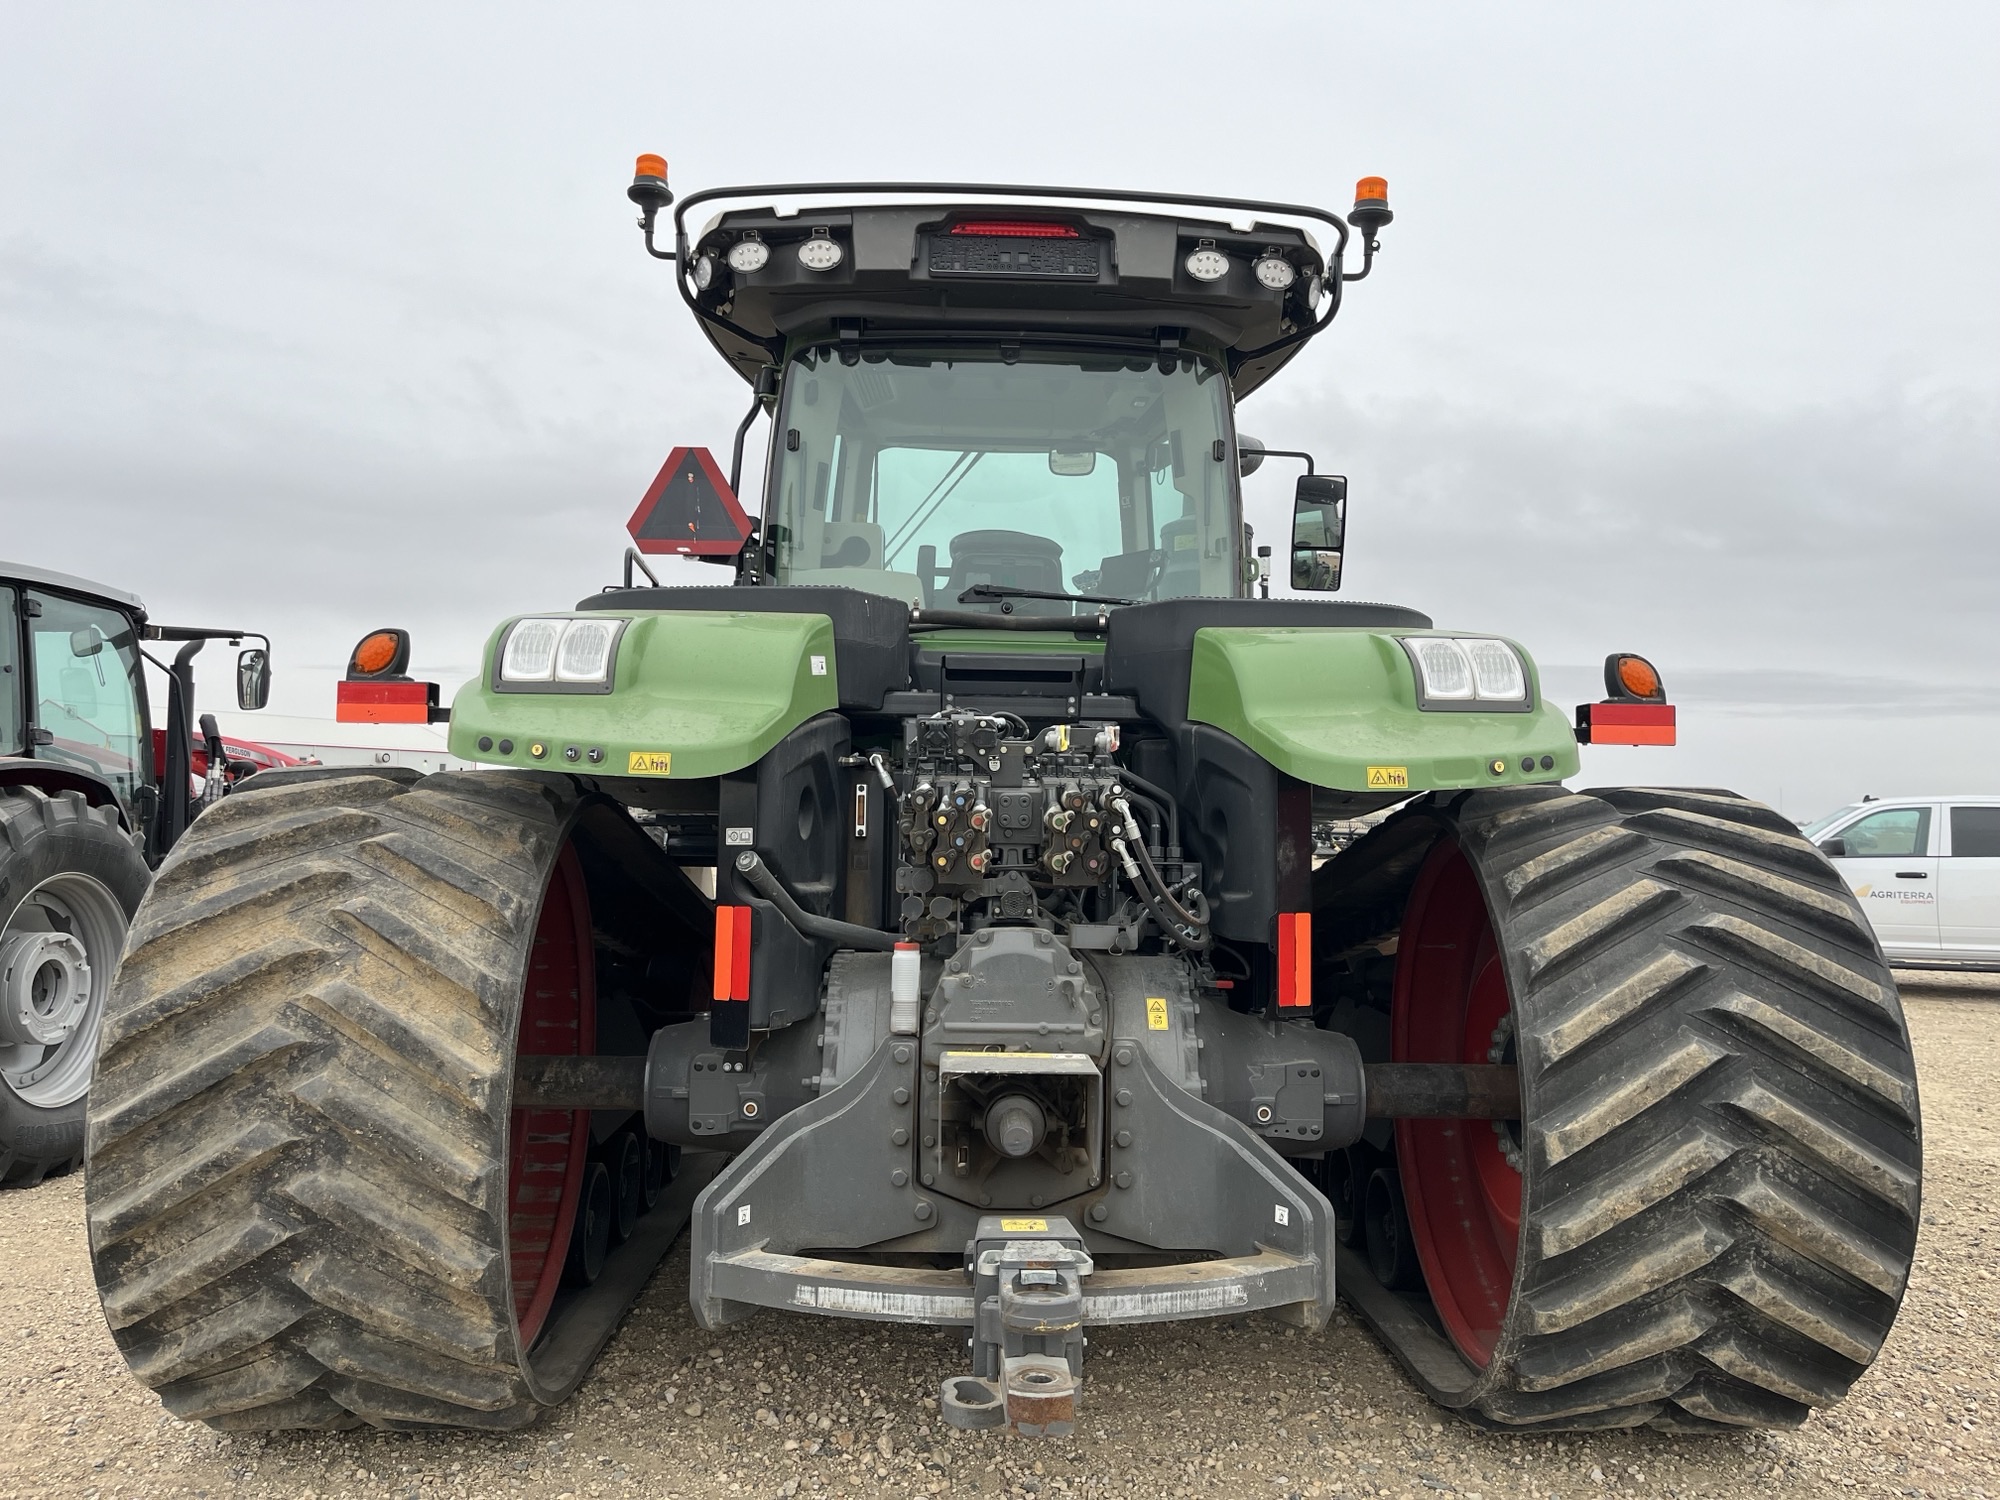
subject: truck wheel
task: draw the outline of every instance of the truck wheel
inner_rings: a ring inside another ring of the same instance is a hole
[[[1541,789],[1434,800],[1403,815],[1432,824],[1399,933],[1391,1032],[1396,1060],[1519,1063],[1522,1121],[1399,1120],[1397,1156],[1425,1286],[1450,1343],[1378,1302],[1370,1316],[1433,1396],[1477,1419],[1513,1427],[1653,1426],[1680,1429],[1791,1425],[1842,1396],[1875,1356],[1897,1312],[1913,1256],[1919,1205],[1920,1137],[1914,1060],[1893,980],[1858,906],[1825,859],[1778,813],[1725,792],[1620,789],[1578,794]]]
[[[585,1348],[552,1314],[590,1166],[589,1112],[510,1108],[515,1055],[593,1051],[596,1017],[591,908],[577,849],[589,816],[623,817],[577,795],[564,778],[489,772],[441,774],[417,781],[364,774],[287,778],[279,771],[209,809],[176,848],[139,913],[109,1005],[91,1115],[87,1215],[93,1264],[108,1322],[132,1369],[176,1415],[226,1428],[520,1426],[572,1387],[624,1308],[619,1302]],[[565,1320],[597,1294],[564,1301]]]
[[[0,1185],[27,1186],[72,1167],[84,1156],[86,1102],[104,1007],[130,920],[151,875],[112,807],[93,807],[75,790],[51,796],[32,786],[0,787]]]

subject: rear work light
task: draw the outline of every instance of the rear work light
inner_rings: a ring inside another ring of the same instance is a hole
[[[1072,226],[1044,221],[1018,220],[973,220],[954,224],[948,233],[953,235],[1010,238],[1080,238],[1080,232]]]

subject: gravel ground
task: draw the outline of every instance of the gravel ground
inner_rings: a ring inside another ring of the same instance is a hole
[[[951,1433],[934,1415],[937,1382],[959,1368],[960,1350],[947,1335],[768,1313],[721,1339],[691,1326],[683,1252],[641,1301],[578,1396],[524,1433],[501,1437],[351,1434],[234,1438],[174,1420],[128,1376],[101,1321],[87,1262],[77,1177],[0,1199],[0,1495],[377,1497],[582,1496],[1269,1496],[1552,1497],[1602,1494],[2000,1496],[2000,1288],[1993,1269],[2000,1170],[2000,1107],[1988,1102],[2000,1060],[2000,981],[1909,975],[1904,981],[1918,1049],[1926,1122],[1926,1206],[1913,1286],[1884,1354],[1848,1401],[1796,1431],[1707,1440],[1646,1433],[1551,1439],[1487,1435],[1434,1411],[1349,1316],[1312,1338],[1265,1321],[1110,1331],[1093,1339],[1083,1431],[1066,1442]]]

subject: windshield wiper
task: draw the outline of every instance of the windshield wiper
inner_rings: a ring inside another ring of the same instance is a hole
[[[972,584],[957,597],[957,603],[989,602],[1006,599],[1023,599],[1119,606],[1131,605],[1139,602],[1132,599],[1113,596],[1056,592],[987,583]]]

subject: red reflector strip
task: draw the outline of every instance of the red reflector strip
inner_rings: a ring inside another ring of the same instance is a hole
[[[354,681],[343,679],[337,683],[336,721],[346,723],[427,723],[437,698],[437,684],[421,682]]]
[[[1311,957],[1311,914],[1304,912],[1278,913],[1277,930],[1278,1003],[1281,1008],[1310,1008],[1312,1000]]]
[[[980,220],[962,222],[953,226],[949,232],[953,235],[992,237],[1044,238],[1079,238],[1081,233],[1075,228],[1067,225],[1042,221]]]
[[[1637,704],[1613,702],[1600,702],[1583,706],[1580,725],[1588,732],[1585,742],[1593,744],[1675,745],[1677,731],[1676,708],[1671,704]]]
[[[748,906],[718,905],[715,909],[716,920],[712,996],[715,1002],[748,1001],[752,911]]]

